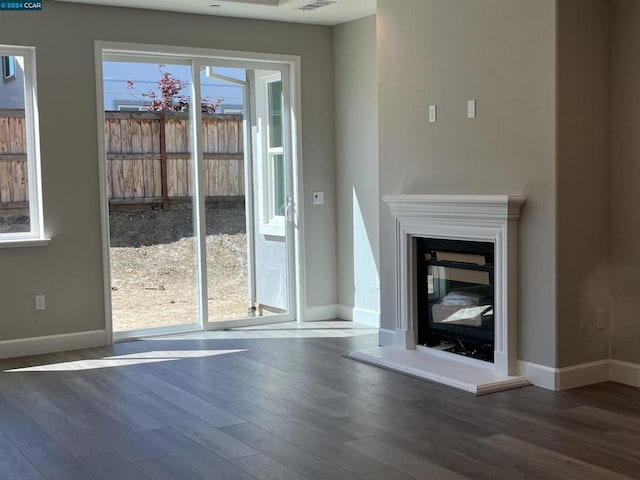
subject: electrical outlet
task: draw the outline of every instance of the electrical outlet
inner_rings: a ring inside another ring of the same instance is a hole
[[[36,295],[35,298],[35,310],[40,311],[45,310],[46,306],[45,295]]]

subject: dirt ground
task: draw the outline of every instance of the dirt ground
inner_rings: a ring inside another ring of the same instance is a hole
[[[194,323],[198,321],[196,262],[196,244],[193,235],[192,211],[185,208],[173,208],[169,210],[131,209],[122,207],[111,209],[110,218],[111,238],[112,300],[114,331],[127,331],[145,328]],[[246,240],[244,206],[236,203],[223,203],[207,207],[207,234],[206,239],[209,317],[211,321],[246,317],[248,304],[247,289]]]
[[[29,222],[28,209],[4,209],[0,210],[0,233],[11,233],[28,232],[30,228]]]

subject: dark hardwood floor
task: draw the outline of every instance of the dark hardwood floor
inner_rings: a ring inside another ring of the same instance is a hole
[[[611,382],[559,393],[531,387],[479,397],[347,359],[342,354],[377,344],[375,331],[343,322],[321,322],[299,328],[294,324],[161,338],[117,344],[112,347],[0,361],[0,480],[64,480],[87,479],[118,480],[279,479],[357,479],[380,480],[430,479],[597,479],[640,478],[640,390]]]

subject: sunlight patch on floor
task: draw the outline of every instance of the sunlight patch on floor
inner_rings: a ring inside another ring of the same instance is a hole
[[[191,358],[199,358],[223,355],[242,352],[247,350],[241,349],[234,349],[232,350],[216,350],[152,351],[110,356],[97,359],[91,359],[54,363],[43,365],[25,367],[5,370],[5,372],[46,372],[69,371],[77,371],[117,367],[155,363],[180,360]]]
[[[227,340],[232,339],[277,339],[300,338],[346,338],[373,334],[378,332],[378,328],[367,325],[344,321],[320,321],[318,322],[291,322],[245,327],[239,327],[227,330],[207,331],[182,334],[176,334],[159,337],[146,338],[142,341],[206,340],[217,339]]]

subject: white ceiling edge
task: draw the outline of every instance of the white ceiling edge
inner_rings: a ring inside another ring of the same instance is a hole
[[[301,11],[300,8],[314,0],[155,0],[151,2],[147,0],[58,0],[68,3],[122,7],[219,16],[257,19],[288,22],[323,25],[336,25],[376,14],[376,0],[338,0],[334,3],[311,11]],[[218,7],[210,7],[214,4],[221,5]]]

